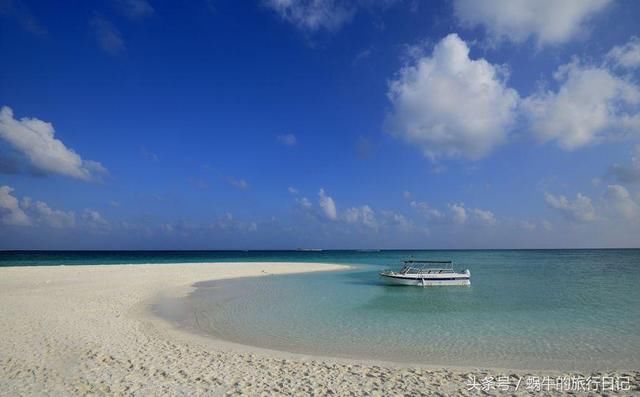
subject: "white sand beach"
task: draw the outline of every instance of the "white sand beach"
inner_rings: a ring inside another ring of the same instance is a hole
[[[0,396],[39,395],[373,395],[477,395],[481,394],[532,395],[565,394],[558,390],[540,391],[525,388],[525,377],[560,374],[534,372],[418,367],[288,354],[230,344],[179,330],[150,314],[149,305],[159,294],[176,295],[188,293],[195,282],[226,278],[341,269],[341,265],[299,263],[206,263],[200,264],[14,267],[0,268]],[[613,374],[570,374],[574,376],[628,379],[631,389],[637,388],[640,378],[638,370]],[[499,376],[507,376],[511,382],[522,379],[519,390],[502,390],[497,383]],[[479,382],[490,377],[494,380],[485,394],[478,385],[471,391],[471,378]],[[630,395],[639,391],[612,390],[606,394]]]

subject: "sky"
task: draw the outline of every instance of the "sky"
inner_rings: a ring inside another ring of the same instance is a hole
[[[173,249],[420,248],[427,249],[640,247],[640,18],[640,2],[600,0],[486,0],[407,1],[397,0],[209,0],[182,2],[151,0],[118,0],[60,3],[34,0],[0,0],[0,249]]]

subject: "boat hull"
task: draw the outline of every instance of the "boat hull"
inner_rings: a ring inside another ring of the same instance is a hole
[[[427,277],[423,278],[413,277],[404,277],[396,275],[381,273],[380,276],[387,284],[395,285],[416,286],[466,286],[470,285],[470,277],[466,276],[466,274],[460,274],[459,276],[443,277],[433,278]]]

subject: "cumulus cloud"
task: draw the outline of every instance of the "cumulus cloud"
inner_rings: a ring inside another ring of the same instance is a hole
[[[631,166],[625,166],[617,164],[614,164],[610,166],[607,173],[622,183],[633,183],[640,182],[640,145],[635,145],[634,150],[634,154],[632,155],[631,162]]]
[[[541,142],[556,141],[563,149],[572,150],[608,138],[638,133],[640,129],[640,115],[637,110],[640,99],[640,90],[628,81],[612,74],[608,69],[583,65],[577,60],[560,67],[554,75],[560,86],[556,92],[550,91],[536,93],[523,101],[522,107],[531,124],[531,130]]]
[[[409,204],[415,211],[424,217],[427,221],[444,225],[447,224],[456,224],[460,225],[470,223],[477,225],[486,225],[484,226],[496,225],[497,221],[495,214],[491,211],[478,208],[467,208],[464,203],[451,203],[447,205],[449,211],[449,215],[423,201],[410,200]]]
[[[12,194],[13,190],[10,186],[0,186],[0,224],[9,225],[32,226],[41,226],[61,229],[78,227],[75,211],[65,211],[52,208],[46,203],[42,201],[34,201],[29,197],[23,197],[20,200]],[[86,209],[82,215],[83,225],[88,226],[107,226],[107,222],[100,213],[94,210]]]
[[[35,203],[29,206],[29,211],[33,213],[37,222],[49,227],[58,228],[67,228],[74,227],[76,223],[75,213],[72,211],[67,212],[50,208],[47,204],[41,201],[36,201]]]
[[[458,203],[453,203],[455,204],[450,204],[448,205],[449,209],[451,212],[453,221],[458,224],[464,224],[467,220],[467,213],[464,204]]]
[[[277,136],[277,138],[278,142],[286,146],[295,146],[297,143],[297,139],[295,135],[293,134],[284,134]]]
[[[110,55],[116,55],[122,52],[125,48],[123,39],[118,29],[109,21],[99,16],[95,16],[90,21],[90,25],[93,30],[99,45],[106,52]]]
[[[472,210],[472,212],[476,219],[482,223],[483,224],[489,225],[493,225],[497,223],[497,221],[493,212],[487,210],[477,209],[477,208]]]
[[[327,218],[331,220],[337,220],[337,211],[335,203],[332,197],[326,195],[325,191],[321,188],[319,192],[319,197],[318,204]]]
[[[640,39],[634,38],[622,46],[614,47],[599,65],[585,63],[577,58],[559,67],[553,75],[553,88],[543,88],[524,98],[506,84],[504,67],[491,64],[484,59],[470,60],[468,45],[455,34],[451,34],[438,43],[429,57],[413,51],[413,61],[403,68],[389,85],[388,95],[392,108],[385,121],[385,129],[393,135],[420,148],[425,155],[433,160],[443,157],[464,157],[470,159],[480,159],[505,141],[516,119],[521,120],[525,129],[541,143],[552,142],[566,150],[573,150],[606,141],[634,138],[640,136],[640,88],[630,75],[616,73],[615,65],[634,66],[636,50],[640,50]]]
[[[451,214],[451,221],[456,224],[464,224],[468,222],[472,222],[476,224],[488,226],[495,225],[497,220],[493,212],[477,208],[466,208],[463,203],[455,203],[447,205]]]
[[[428,203],[413,200],[410,202],[410,206],[423,216],[429,221],[437,221],[441,220],[446,216],[442,212],[430,206]],[[411,198],[410,194],[409,196],[404,198]]]
[[[8,186],[0,186],[0,223],[7,225],[18,225],[23,226],[30,225],[31,221],[24,211],[20,207],[18,199],[12,195],[13,189]]]
[[[296,195],[300,192],[299,191],[297,188],[290,186],[289,185],[288,189],[287,189],[290,194]]]
[[[463,25],[471,27],[481,25],[494,40],[508,40],[519,43],[533,37],[539,45],[563,43],[575,37],[586,30],[587,21],[601,11],[612,1],[608,0],[538,0],[534,1],[524,0],[490,0],[486,1],[464,0],[454,0],[454,13]]]
[[[384,210],[380,212],[382,218],[382,222],[385,228],[393,228],[405,233],[414,230],[412,222],[403,215],[392,211]]]
[[[98,211],[90,209],[85,209],[82,214],[82,218],[89,226],[97,228],[104,227],[108,226],[108,223]]]
[[[35,118],[27,118],[15,119],[12,109],[6,106],[0,109],[0,139],[4,141],[24,157],[29,166],[40,172],[48,174],[59,174],[83,180],[92,180],[106,173],[106,169],[98,162],[83,159],[73,150],[65,146],[63,142],[54,137],[55,131],[52,124]]]
[[[616,215],[621,216],[626,219],[633,219],[637,217],[640,209],[637,203],[635,202],[626,188],[620,185],[608,185],[607,189],[604,196],[607,208]]]
[[[591,199],[588,197],[578,193],[575,200],[571,201],[562,195],[556,196],[549,193],[545,193],[545,200],[548,206],[562,214],[566,218],[573,221],[582,222],[590,222],[596,220],[596,213]]]
[[[252,221],[247,222],[235,219],[232,213],[227,212],[221,216],[216,219],[212,225],[210,225],[209,229],[215,229],[229,231],[233,231],[248,232],[252,233],[258,231],[258,226],[256,222]],[[199,231],[203,228],[199,225],[191,225],[190,228]]]
[[[374,210],[367,205],[364,205],[360,207],[353,207],[346,210],[344,215],[345,219],[348,223],[352,223],[361,224],[367,227],[374,229],[378,227]]]
[[[515,90],[507,87],[504,68],[491,64],[484,59],[470,59],[468,45],[455,34],[450,34],[436,45],[431,56],[423,56],[410,65],[403,67],[389,86],[388,97],[393,107],[385,122],[386,129],[393,135],[417,146],[427,156],[433,159],[443,156],[451,157],[460,156],[471,159],[477,159],[485,156],[503,142],[514,119],[519,96]]]
[[[628,42],[623,45],[616,46],[609,51],[606,56],[606,61],[616,67],[628,69],[631,69],[640,67],[640,38],[634,35]]]
[[[351,20],[356,10],[355,6],[351,1],[335,0],[265,0],[265,5],[273,10],[284,20],[294,25],[299,29],[312,32],[320,30],[324,30],[332,32],[340,29],[343,25]]]

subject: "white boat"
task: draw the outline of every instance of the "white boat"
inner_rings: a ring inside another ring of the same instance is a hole
[[[404,267],[399,271],[385,270],[379,274],[389,284],[417,286],[445,286],[452,285],[461,286],[466,286],[470,285],[470,272],[468,269],[463,272],[454,272],[452,261],[404,260]]]

